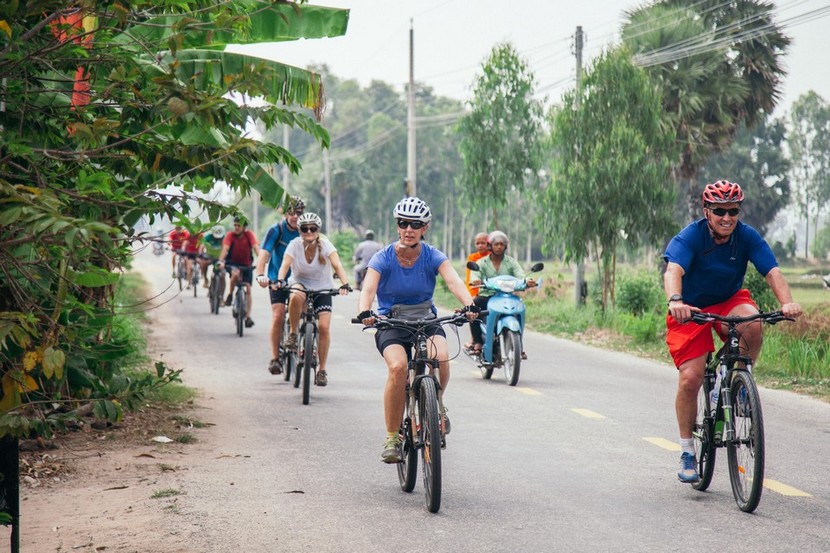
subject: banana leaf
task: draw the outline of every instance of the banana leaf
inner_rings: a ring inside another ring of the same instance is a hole
[[[140,23],[132,27],[119,40],[123,42],[131,42],[137,39],[146,44],[154,44],[160,50],[165,48],[168,40],[187,28],[188,32],[176,37],[184,41],[178,46],[185,48],[220,48],[228,44],[243,44],[291,41],[301,39],[323,38],[341,36],[347,32],[349,10],[310,5],[276,4],[261,10],[261,3],[256,3],[257,10],[252,9],[248,15],[251,25],[242,32],[217,30],[215,25],[207,15],[200,17],[196,14],[186,19],[180,16],[166,16],[149,19],[145,24]],[[204,32],[192,32],[197,27],[202,27]],[[241,3],[237,2],[235,8],[239,8]]]

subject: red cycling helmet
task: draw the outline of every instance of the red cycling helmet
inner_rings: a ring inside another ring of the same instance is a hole
[[[714,183],[706,185],[702,194],[703,207],[705,207],[709,204],[730,203],[741,203],[744,199],[743,192],[739,184],[730,182],[725,180],[719,180]]]

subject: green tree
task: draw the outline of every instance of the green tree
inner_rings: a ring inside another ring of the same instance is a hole
[[[247,137],[245,126],[255,120],[267,128],[283,123],[301,128],[325,144],[329,138],[311,114],[277,107],[290,102],[320,113],[322,92],[318,75],[290,66],[224,51],[226,44],[343,35],[349,12],[279,1],[268,3],[246,0],[218,4],[209,0],[96,2],[43,1],[5,4],[0,8],[0,196],[0,376],[2,380],[0,435],[47,431],[54,403],[94,398],[97,414],[115,419],[137,384],[120,373],[118,364],[129,344],[119,343],[112,331],[112,285],[129,262],[133,245],[147,238],[133,228],[143,216],[152,222],[162,216],[200,230],[236,210],[201,198],[219,179],[243,195],[256,188],[272,204],[281,200],[283,190],[264,168],[280,162],[297,171],[300,163],[288,150]],[[192,205],[205,211],[207,222],[197,223]],[[261,96],[267,102],[236,101]],[[167,369],[160,363],[159,376]]]
[[[767,232],[769,226],[781,210],[790,203],[790,183],[789,178],[790,164],[784,152],[783,144],[786,137],[786,129],[783,120],[761,121],[751,132],[743,126],[727,151],[710,157],[701,169],[701,174],[705,175],[709,182],[724,179],[740,183],[747,196],[742,208],[741,219],[755,228],[763,235]]]
[[[790,120],[790,131],[787,139],[791,154],[794,180],[797,184],[797,202],[806,224],[804,254],[808,257],[810,237],[810,218],[813,222],[814,236],[818,227],[818,219],[830,199],[830,105],[819,95],[812,90],[797,99],[792,108]]]
[[[675,163],[674,171],[680,185],[678,199],[691,213],[698,213],[700,185],[695,181],[701,165],[710,154],[725,151],[742,124],[751,129],[774,109],[780,97],[782,80],[785,72],[780,62],[790,41],[773,21],[773,4],[754,0],[731,3],[709,0],[690,3],[686,0],[663,0],[631,11],[622,31],[623,42],[635,53],[635,63],[645,68],[663,92],[663,107],[681,145],[680,157]]]
[[[466,201],[473,207],[482,207],[492,212],[492,228],[499,228],[498,210],[505,206],[508,194],[523,187],[527,170],[537,173],[540,166],[540,141],[543,110],[539,101],[533,98],[535,79],[533,73],[511,44],[505,43],[494,47],[490,56],[483,66],[483,75],[477,76],[470,105],[471,110],[458,124],[459,146],[464,168],[458,181]]]
[[[546,248],[550,250],[564,244],[565,261],[580,260],[593,253],[600,262],[603,309],[613,302],[617,252],[621,241],[646,241],[656,244],[671,230],[676,228],[671,212],[666,207],[673,201],[673,189],[665,185],[674,151],[672,134],[662,126],[660,96],[644,71],[632,64],[627,50],[619,49],[603,54],[588,71],[580,89],[566,94],[561,107],[553,113],[551,142],[553,149],[552,180],[543,198],[542,219]],[[583,97],[576,108],[576,94]]]

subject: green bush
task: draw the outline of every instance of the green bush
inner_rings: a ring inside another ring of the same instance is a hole
[[[777,299],[764,278],[751,266],[747,271],[746,277],[744,281],[744,287],[749,290],[753,299],[761,311],[771,311],[777,309],[779,306]]]
[[[352,257],[358,240],[355,234],[351,231],[339,231],[329,236],[329,238],[336,248],[341,261],[346,268],[352,265]]]
[[[632,275],[621,276],[617,279],[616,308],[634,315],[641,315],[651,312],[655,312],[658,306],[662,309],[664,304],[662,287],[657,272],[644,270]]]

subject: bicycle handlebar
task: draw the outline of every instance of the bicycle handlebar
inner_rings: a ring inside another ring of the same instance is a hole
[[[441,317],[426,319],[411,320],[395,318],[379,318],[375,315],[373,315],[376,319],[375,323],[364,328],[376,328],[380,330],[397,327],[420,329],[429,326],[440,324],[453,324],[457,326],[462,326],[470,321],[466,318],[466,313],[452,313],[454,314]],[[363,324],[361,319],[355,317],[351,319],[351,324]],[[479,313],[486,316],[489,312],[485,310]]]
[[[304,288],[300,283],[293,283],[280,288],[290,291],[303,292],[312,295],[325,295],[336,296],[340,294],[340,288],[324,289],[313,290]],[[270,280],[269,278],[268,286],[275,289],[281,289],[274,287],[281,281],[275,280]],[[351,291],[351,287],[349,287],[349,291]]]
[[[759,319],[769,324],[775,324],[785,320],[792,321],[796,320],[786,316],[780,311],[774,311],[772,312],[762,312],[746,316],[725,316],[714,313],[698,312],[693,312],[690,320],[698,324],[704,324],[710,322],[720,321],[729,324],[736,324],[753,321]]]

